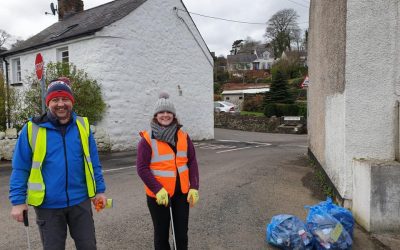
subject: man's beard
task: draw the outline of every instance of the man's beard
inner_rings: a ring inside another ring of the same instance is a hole
[[[71,118],[72,108],[66,107],[62,107],[64,108],[55,108],[53,112],[51,109],[52,114],[58,119],[56,120],[63,121],[67,121]],[[66,115],[60,116],[57,114],[57,110],[60,110],[61,109],[65,110],[65,114]]]

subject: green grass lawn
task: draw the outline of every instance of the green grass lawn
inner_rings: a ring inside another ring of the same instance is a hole
[[[242,111],[241,110],[240,115],[244,115],[259,116],[264,116],[264,113],[260,112],[254,112],[246,111]]]

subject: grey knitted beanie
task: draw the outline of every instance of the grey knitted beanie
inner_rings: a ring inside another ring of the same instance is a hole
[[[174,105],[170,100],[169,98],[169,94],[165,92],[161,92],[159,95],[159,98],[155,105],[154,114],[155,115],[160,112],[165,111],[172,113],[176,116],[176,113]]]

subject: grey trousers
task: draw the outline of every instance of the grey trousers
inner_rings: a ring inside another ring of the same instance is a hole
[[[42,243],[44,250],[60,250],[65,249],[65,245],[67,234],[67,227],[69,228],[69,232],[75,243],[76,249],[81,250],[96,250],[96,244],[95,231],[90,199],[89,199],[77,205],[65,208],[57,209],[48,209],[35,207],[35,210],[37,218],[37,224],[39,228]]]

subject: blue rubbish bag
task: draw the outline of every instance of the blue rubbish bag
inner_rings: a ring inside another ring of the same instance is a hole
[[[282,215],[277,215],[272,218],[270,224],[267,225],[266,232],[266,238],[268,243],[281,249],[288,250],[311,250],[313,245],[313,238],[312,234],[308,231],[306,226],[304,222],[295,216],[286,214],[280,214]]]
[[[334,250],[346,250],[351,249],[352,245],[352,238],[350,234],[346,231],[342,223],[330,214],[328,212],[326,207],[322,203],[314,206],[309,207],[309,211],[306,222],[308,230],[313,234],[315,241],[315,248],[318,250],[323,250],[327,249]]]
[[[320,206],[325,209],[326,209],[326,211],[341,223],[346,231],[350,234],[351,238],[353,236],[354,220],[354,218],[351,212],[347,209],[337,205],[333,203],[331,198],[329,196],[326,201],[320,203]]]

